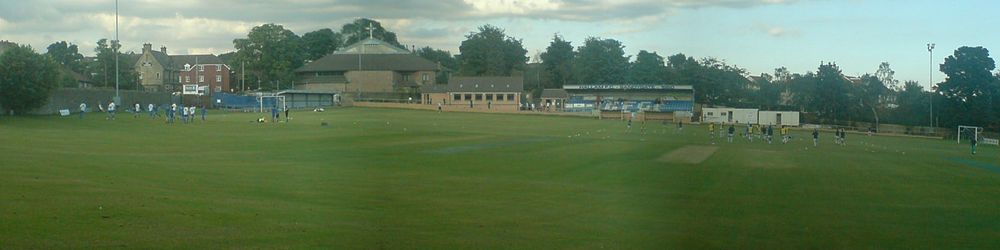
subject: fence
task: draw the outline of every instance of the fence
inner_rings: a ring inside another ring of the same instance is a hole
[[[420,95],[415,93],[408,93],[386,92],[354,92],[352,93],[344,93],[344,96],[348,96],[355,101],[362,102],[374,102],[397,103],[420,102]]]
[[[61,88],[53,91],[45,105],[28,113],[37,114],[43,115],[56,114],[62,109],[67,109],[73,112],[78,112],[80,103],[86,103],[89,111],[97,111],[98,105],[105,106],[115,98],[115,90],[111,89],[88,89],[66,88]],[[126,110],[131,108],[133,103],[140,103],[143,109],[147,104],[152,103],[158,105],[165,105],[171,103],[171,97],[169,93],[155,92],[146,92],[131,90],[120,90],[121,103],[118,103],[120,110]]]

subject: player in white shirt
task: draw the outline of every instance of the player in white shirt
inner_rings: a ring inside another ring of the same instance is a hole
[[[79,113],[80,119],[82,119],[84,118],[84,114],[86,111],[86,107],[88,106],[84,103],[81,103],[79,107],[80,111],[80,115]]]
[[[115,117],[116,105],[113,101],[109,103],[108,108],[108,118],[106,119],[115,120]]]
[[[196,121],[196,114],[197,107],[195,106],[191,106],[189,112],[190,123],[191,121],[192,123]]]
[[[176,103],[172,103],[170,107],[168,109],[167,118],[170,124],[174,122],[177,110],[177,106]]]

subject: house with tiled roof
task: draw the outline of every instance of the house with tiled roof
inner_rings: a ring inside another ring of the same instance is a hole
[[[418,56],[412,52],[377,39],[368,38],[336,51],[317,60],[309,63],[295,70],[297,76],[296,89],[305,90],[328,90],[342,92],[415,92],[422,86],[426,84],[434,84],[437,73],[442,66]]]
[[[141,84],[147,90],[179,91],[181,86],[185,84],[196,84],[207,89],[211,92],[231,92],[230,83],[230,74],[231,68],[218,57],[212,54],[190,55],[168,55],[165,47],[161,47],[159,51],[152,50],[152,45],[147,43],[143,47],[143,52],[136,61],[134,65]]]

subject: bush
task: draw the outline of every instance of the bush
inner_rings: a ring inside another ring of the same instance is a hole
[[[3,113],[13,113],[20,114],[42,106],[47,100],[52,90],[56,88],[60,74],[56,64],[49,58],[36,53],[29,46],[18,46],[10,49],[0,55],[0,107],[4,108]]]

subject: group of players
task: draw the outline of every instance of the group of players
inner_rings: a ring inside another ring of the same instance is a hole
[[[166,123],[174,123],[178,116],[180,116],[180,120],[184,123],[194,122],[199,111],[200,111],[201,121],[206,121],[207,109],[203,107],[199,108],[195,106],[179,106],[175,103],[164,108],[163,116]],[[160,117],[159,110],[160,108],[152,103],[148,104],[146,110],[143,110],[141,105],[136,102],[130,111],[133,113],[133,117],[137,118],[141,117],[143,113],[148,113],[148,116],[152,119]],[[106,120],[115,120],[118,106],[113,100],[107,104],[107,109],[99,103],[98,107],[101,113],[107,113]],[[79,116],[82,120],[87,110],[87,103],[81,103],[79,107]]]
[[[752,143],[755,138],[765,141],[769,144],[773,143],[775,128],[772,124],[766,126],[754,124],[747,124],[740,133],[740,136],[749,142]],[[729,124],[728,128],[723,128],[724,124],[708,123],[709,136],[713,141],[717,138],[722,138],[725,134],[728,143],[732,143],[736,134],[736,123]],[[777,129],[782,139],[781,140],[783,144],[790,142],[792,138],[790,132],[790,128],[782,126]]]

